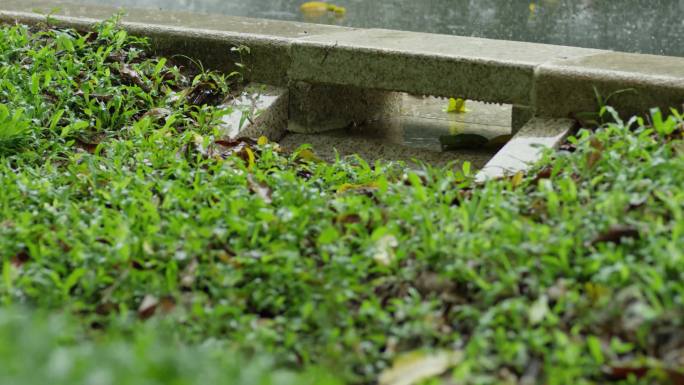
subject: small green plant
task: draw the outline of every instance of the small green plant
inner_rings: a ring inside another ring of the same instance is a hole
[[[8,153],[15,149],[19,146],[21,141],[25,140],[28,132],[29,131],[30,121],[24,118],[24,110],[20,109],[11,112],[6,105],[0,103],[0,153]]]

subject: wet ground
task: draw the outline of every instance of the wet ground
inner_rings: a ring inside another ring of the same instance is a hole
[[[684,57],[684,0],[451,0],[330,0],[334,4],[345,7],[347,11],[344,17],[336,17],[332,14],[315,17],[307,17],[298,9],[305,0],[76,0],[77,2],[124,6],[130,8],[140,7],[173,10],[185,10],[203,13],[220,13],[229,15],[303,21],[369,28],[384,28],[545,43]]]
[[[357,154],[369,162],[377,160],[401,160],[409,162],[416,159],[435,165],[443,165],[453,162],[459,163],[467,159],[477,168],[482,167],[496,153],[496,149],[488,149],[443,151],[439,138],[446,135],[475,133],[488,138],[492,138],[511,133],[511,106],[471,102],[467,103],[468,113],[447,113],[442,110],[448,103],[443,99],[404,95],[402,111],[399,115],[357,127],[338,130],[315,134],[288,134],[279,142],[286,150],[293,150],[303,143],[311,144],[318,154],[327,160],[333,160],[337,152],[342,156]]]

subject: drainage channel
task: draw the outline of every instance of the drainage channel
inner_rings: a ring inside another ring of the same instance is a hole
[[[286,151],[293,151],[302,145],[310,144],[321,159],[332,161],[337,157],[358,155],[368,162],[383,161],[402,161],[411,166],[423,162],[438,166],[442,166],[452,163],[457,164],[467,161],[477,168],[483,168],[497,153],[500,147],[491,147],[456,149],[449,148],[449,139],[463,135],[476,135],[488,140],[510,136],[512,129],[512,106],[471,102],[466,102],[466,110],[461,112],[447,112],[447,99],[400,94],[399,107],[396,113],[361,122],[351,122],[342,128],[312,133],[297,133],[289,120],[288,99],[288,89],[252,83],[225,107],[232,107],[234,112],[223,117],[223,134],[228,138],[265,136],[271,140],[277,140]]]

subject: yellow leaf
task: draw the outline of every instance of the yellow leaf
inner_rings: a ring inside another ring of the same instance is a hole
[[[346,9],[335,5],[319,1],[313,1],[304,3],[300,7],[300,11],[308,16],[321,16],[328,12],[333,12],[338,15],[343,15],[346,13]]]
[[[460,98],[449,98],[448,104],[446,110],[446,112],[453,113],[463,113],[467,112],[466,106],[466,102],[464,99]]]
[[[447,370],[456,366],[463,360],[463,353],[460,351],[439,351],[430,353],[422,351],[416,351],[404,355],[398,358],[389,369],[380,374],[379,385],[412,385],[420,383],[428,379],[444,374]]]
[[[257,144],[260,145],[265,145],[269,143],[269,141],[267,137],[265,136],[260,136],[257,141]]]
[[[329,10],[330,10],[336,14],[336,15],[341,16],[346,14],[346,8],[339,6],[330,5]]]
[[[524,177],[524,173],[523,171],[519,171],[513,176],[511,180],[511,184],[513,188],[516,188],[521,185]]]
[[[297,153],[296,158],[299,159],[312,162],[322,162],[322,160],[316,156],[312,150],[308,149],[303,149]]]
[[[369,182],[371,183],[361,184],[357,184],[345,183],[339,186],[336,193],[340,194],[348,191],[355,190],[374,190],[378,188],[378,184],[374,182]]]
[[[252,170],[254,168],[255,164],[255,156],[253,152],[249,147],[245,147],[244,149],[247,155],[248,159],[248,170]]]

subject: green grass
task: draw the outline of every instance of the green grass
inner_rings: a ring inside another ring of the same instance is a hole
[[[513,384],[668,383],[684,366],[684,177],[682,115],[653,113],[648,121],[613,122],[594,130],[581,130],[563,152],[549,152],[523,180],[497,180],[476,187],[469,167],[410,170],[399,164],[369,164],[358,158],[341,159],[331,164],[315,161],[306,146],[292,154],[282,153],[275,144],[229,143],[218,140],[218,119],[227,112],[216,106],[240,77],[201,72],[194,77],[163,59],[145,57],[145,41],[128,36],[109,21],[89,36],[66,30],[0,27],[0,300],[5,306],[22,305],[49,312],[64,312],[80,339],[31,321],[27,327],[47,336],[34,343],[0,343],[0,372],[16,367],[17,381],[50,373],[48,366],[27,367],[30,355],[61,354],[60,345],[88,372],[122,351],[134,351],[139,360],[114,364],[106,370],[141,376],[181,360],[192,363],[178,375],[188,380],[201,371],[212,375],[232,357],[197,351],[195,345],[217,340],[227,353],[236,349],[246,357],[267,357],[278,367],[294,369],[323,366],[348,383],[370,383],[405,353],[426,349],[460,353],[445,378],[463,384]],[[29,339],[31,334],[15,335],[16,321],[1,321],[0,336]],[[136,348],[146,337],[154,347]],[[76,383],[84,377],[65,377],[64,383]],[[225,367],[239,374],[242,366],[229,364]],[[150,323],[162,331],[149,337]]]

